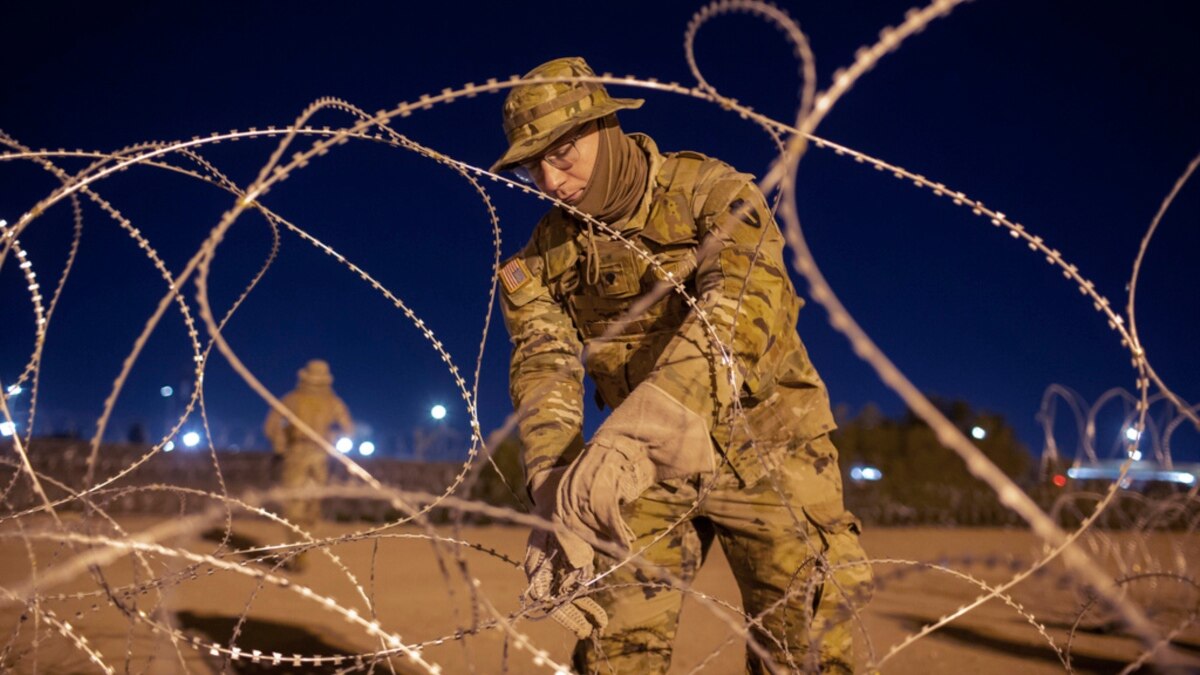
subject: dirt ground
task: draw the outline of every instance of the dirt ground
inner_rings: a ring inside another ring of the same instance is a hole
[[[292,654],[329,656],[378,650],[380,643],[363,629],[323,606],[319,596],[328,596],[409,643],[444,640],[424,647],[421,655],[450,673],[555,672],[549,663],[567,664],[573,638],[551,621],[518,621],[515,628],[550,661],[540,667],[518,638],[490,629],[455,640],[455,632],[516,610],[525,579],[515,564],[479,550],[444,545],[440,552],[414,528],[402,528],[378,537],[330,546],[342,565],[318,553],[305,571],[287,577],[308,590],[262,585],[249,576],[204,565],[181,581],[170,576],[185,563],[157,553],[146,556],[154,577],[171,581],[127,599],[119,587],[148,574],[132,565],[128,556],[102,566],[104,580],[130,610],[173,622],[179,632],[177,651],[168,637],[124,616],[97,591],[100,579],[85,571],[65,581],[44,577],[78,554],[51,542],[0,538],[0,593],[7,588],[0,610],[0,671],[55,673],[101,672],[82,647],[62,634],[81,636],[117,671],[135,673],[222,672],[225,657],[212,644],[228,647],[236,629],[239,658],[228,663],[229,672],[312,672],[312,665],[290,666]],[[1079,614],[1085,596],[1052,564],[1011,591],[1015,607],[994,599],[910,644],[905,639],[982,594],[981,588],[959,574],[993,585],[1009,578],[1041,550],[1034,536],[1016,530],[900,528],[868,530],[862,541],[872,558],[945,564],[954,574],[892,562],[874,564],[880,587],[863,617],[859,668],[882,661],[881,672],[902,674],[983,673],[1032,675],[1067,671],[1051,643],[1066,651],[1076,672],[1116,673],[1138,654],[1138,644],[1098,610]],[[689,597],[685,603],[671,672],[742,673],[744,646],[733,629],[739,618],[715,604]],[[1158,535],[1146,540],[1116,534],[1112,539],[1090,538],[1085,544],[1108,567],[1135,573],[1186,569],[1200,557],[1197,535]],[[1128,597],[1150,608],[1157,625],[1173,627],[1200,607],[1196,586],[1166,576],[1147,576],[1127,583]],[[524,551],[525,532],[517,528],[472,526],[458,533],[439,527],[438,534],[468,541],[517,561]],[[737,605],[740,596],[717,546],[693,585],[696,592]],[[237,520],[232,549],[278,542],[282,532],[263,520]],[[37,575],[49,617],[11,601],[31,580],[31,557],[37,560]],[[1192,661],[1182,672],[1200,672],[1200,631],[1193,625],[1175,638],[1176,649]],[[159,542],[201,553],[212,553],[217,544],[197,531]],[[171,522],[136,517],[121,522],[132,533]],[[475,578],[485,608],[472,613],[471,586],[463,581],[465,571]],[[325,523],[317,533],[330,538],[356,531],[352,525]],[[268,665],[276,651],[287,666],[254,665],[250,657],[257,648]],[[397,657],[396,672],[422,672]],[[465,567],[454,559],[460,549]],[[25,521],[27,531],[40,523]]]

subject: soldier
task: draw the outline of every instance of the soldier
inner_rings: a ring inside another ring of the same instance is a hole
[[[551,614],[580,637],[573,659],[581,672],[666,672],[683,594],[663,578],[691,581],[715,537],[733,568],[758,648],[746,651],[749,672],[779,669],[851,673],[854,618],[870,596],[871,572],[858,541],[861,523],[844,509],[828,394],[795,329],[800,305],[783,260],[783,237],[753,177],[696,152],[661,153],[651,137],[623,133],[614,113],[641,107],[643,100],[612,98],[599,82],[557,81],[514,86],[504,102],[503,119],[509,147],[491,171],[512,170],[544,193],[612,227],[628,245],[560,206],[543,215],[525,249],[501,266],[504,317],[513,342],[509,387],[518,415],[526,483],[537,513],[554,518],[556,534],[534,530],[526,559],[531,600],[569,599]],[[582,437],[584,371],[596,383],[597,403],[614,411],[585,446]],[[533,69],[524,79],[595,77],[582,58],[559,58]],[[639,562],[625,564],[588,588],[587,579],[619,562],[589,544],[600,540],[640,554]],[[690,305],[662,282],[680,282],[698,305]]]
[[[297,387],[280,401],[305,424],[323,438],[332,441],[335,437],[333,428],[337,427],[342,435],[353,436],[354,426],[346,405],[332,390],[333,379],[328,363],[322,360],[311,360],[298,373]],[[264,433],[270,442],[281,465],[277,480],[283,488],[299,489],[326,485],[328,478],[328,458],[324,449],[305,435],[295,426],[288,424],[278,412],[272,409],[264,422]],[[306,531],[310,531],[319,522],[321,514],[320,498],[293,498],[284,501],[283,514],[288,521]],[[289,567],[296,572],[304,569],[304,554],[299,554],[292,558]],[[288,529],[289,542],[303,541],[302,537]]]

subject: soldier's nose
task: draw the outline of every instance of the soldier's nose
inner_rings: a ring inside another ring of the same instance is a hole
[[[543,162],[541,170],[544,186],[546,192],[556,192],[563,184],[567,178],[566,173],[554,167],[548,163]]]

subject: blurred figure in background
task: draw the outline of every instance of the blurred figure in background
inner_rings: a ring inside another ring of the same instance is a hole
[[[331,442],[335,439],[334,427],[340,435],[353,436],[354,426],[347,407],[332,389],[333,378],[328,363],[323,360],[311,360],[299,371],[296,389],[284,396],[281,402],[303,423],[321,437]],[[296,490],[326,485],[329,473],[327,452],[272,408],[264,424],[264,433],[272,446],[280,468],[275,477],[281,487]],[[283,515],[289,522],[309,532],[319,522],[321,515],[321,502],[319,498],[290,498],[283,502]],[[298,572],[305,566],[304,553],[293,557],[288,568]],[[303,537],[289,529],[287,535],[290,542],[302,541]]]

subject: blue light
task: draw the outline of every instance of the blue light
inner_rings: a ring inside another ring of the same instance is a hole
[[[1124,487],[1134,481],[1158,481],[1192,485],[1196,483],[1196,475],[1190,472],[1175,470],[1166,471],[1131,468],[1126,474]],[[1072,479],[1116,480],[1120,474],[1119,470],[1114,467],[1075,467],[1067,469],[1067,475]]]
[[[876,481],[881,480],[883,474],[878,468],[871,466],[853,466],[850,470],[850,475],[851,479],[858,482],[865,481]]]

